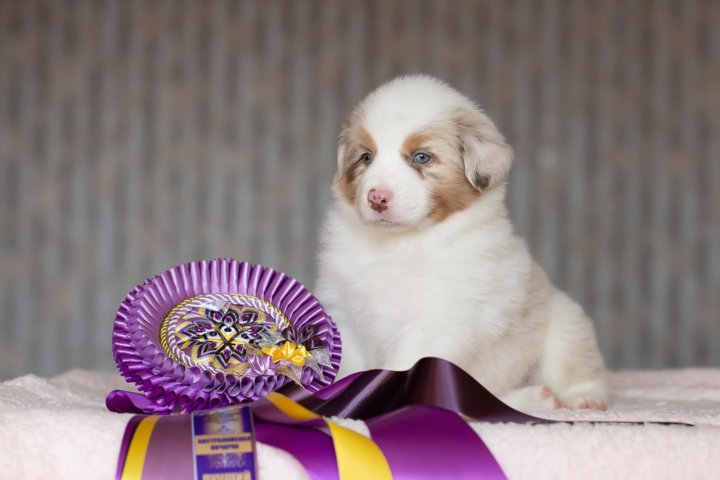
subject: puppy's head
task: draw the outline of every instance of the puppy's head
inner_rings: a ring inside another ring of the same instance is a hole
[[[344,126],[339,140],[337,166],[334,188],[340,200],[352,206],[363,222],[392,230],[403,230],[425,228],[441,221],[481,199],[484,193],[505,182],[512,160],[512,151],[490,119],[471,101],[447,85],[431,77],[418,75],[397,78],[378,88],[357,106]]]

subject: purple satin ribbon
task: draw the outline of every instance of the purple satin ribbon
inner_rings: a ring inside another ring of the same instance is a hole
[[[184,477],[190,479],[194,478],[193,451],[193,441],[190,415],[174,415],[161,418],[153,430],[146,454],[146,459],[143,470],[143,479],[155,479],[170,478],[169,472],[178,472],[173,478],[179,480]]]
[[[376,417],[366,422],[372,439],[382,450],[391,468],[393,479],[398,480],[434,479],[445,478],[474,480],[479,479],[505,479],[506,476],[490,451],[481,439],[459,415],[444,409],[416,405],[403,408],[397,411]]]
[[[548,422],[548,420],[527,415],[508,406],[498,399],[462,369],[445,360],[437,358],[422,358],[408,371],[371,370],[355,373],[313,393],[289,383],[277,390],[316,413],[323,415],[365,420],[412,405],[423,405],[447,409],[473,419],[488,422]],[[116,390],[107,395],[106,403],[108,410],[120,413],[139,413],[168,414],[167,407],[156,403],[142,394]]]
[[[441,408],[413,405],[366,420],[371,437],[387,458],[394,480],[409,480],[445,478],[462,479],[484,479],[493,480],[506,478],[500,466],[482,440],[460,416],[453,412]],[[331,438],[322,432],[308,427],[321,427],[325,425],[323,420],[298,421],[288,417],[269,402],[261,400],[253,405],[257,440],[287,451],[296,457],[305,468],[310,478],[317,480],[339,480],[337,466]]]
[[[462,369],[445,360],[437,358],[422,358],[408,371],[372,370],[355,373],[336,382],[312,394],[302,389],[287,385],[278,391],[313,411],[322,415],[366,420],[412,405],[421,405],[441,408],[461,414],[469,418],[486,422],[546,423],[548,420],[527,415],[512,408],[502,402]]]
[[[338,479],[338,467],[331,437],[322,431],[311,428],[265,422],[256,418],[255,425],[255,435],[257,441],[286,451],[295,457],[300,462],[311,479],[321,479],[334,480]]]
[[[138,424],[143,418],[141,415],[136,415],[131,418],[126,426],[121,443],[116,470],[116,480],[121,480],[124,466],[130,444]]]
[[[459,367],[439,358],[421,358],[409,371],[365,370],[344,378],[312,394],[289,383],[278,391],[314,412],[329,418],[329,415],[364,420],[373,439],[387,457],[394,479],[420,479],[420,478],[507,478],[484,443],[458,414],[483,422],[552,423],[553,421],[527,415],[504,404]],[[286,450],[298,459],[312,479],[339,479],[331,437],[316,428],[325,425],[322,420],[297,421],[287,416],[263,398],[252,404],[256,440]],[[139,393],[113,390],[106,400],[107,408],[120,413],[168,414],[167,407]],[[190,447],[183,447],[175,441],[182,440],[182,434],[165,436],[169,445],[155,451],[165,452],[180,461]],[[153,480],[176,478],[166,463],[156,468],[149,454],[146,461]],[[128,442],[140,417],[133,417],[127,426],[120,456],[123,462]],[[189,418],[189,414],[166,417],[167,420]],[[642,424],[642,422],[619,422],[624,424]],[[652,422],[657,424],[675,424],[671,422]]]
[[[463,370],[447,361],[436,358],[424,358],[407,371],[370,370],[351,375],[312,394],[302,389],[287,385],[278,391],[318,414],[365,420],[371,436],[385,454],[395,479],[436,478],[505,478],[504,473],[484,443],[458,413],[473,419],[489,422],[548,422],[522,413],[504,404]],[[338,475],[332,440],[328,435],[311,427],[323,426],[321,419],[300,422],[287,417],[269,402],[261,399],[253,404],[256,440],[283,449],[295,456],[313,479],[336,479]],[[117,412],[166,414],[168,409],[142,394],[114,390],[105,401],[109,409]],[[148,456],[150,464],[154,461]]]

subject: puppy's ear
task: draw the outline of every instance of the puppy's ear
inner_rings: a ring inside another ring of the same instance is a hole
[[[355,178],[358,168],[351,168],[353,161],[358,159],[363,152],[369,152],[374,156],[377,151],[377,146],[373,138],[363,125],[361,114],[356,111],[352,114],[350,118],[343,127],[338,140],[337,159],[337,169],[335,177],[335,181],[341,180],[345,175],[350,182]]]
[[[459,148],[464,164],[466,178],[476,190],[483,191],[491,188],[505,181],[509,173],[513,158],[513,152],[493,123],[487,116],[478,110],[467,108],[463,108],[456,111],[453,116],[455,122],[458,129]]]
[[[338,139],[337,150],[337,157],[336,161],[337,163],[336,172],[334,177],[334,181],[339,181],[342,177],[347,167],[347,157],[350,139],[349,136],[349,128],[347,124],[342,126],[343,127]]]

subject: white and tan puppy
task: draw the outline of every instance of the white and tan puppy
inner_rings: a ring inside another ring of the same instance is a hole
[[[514,235],[505,204],[506,182],[514,154],[493,123],[473,102],[436,78],[421,75],[400,77],[378,88],[356,107],[343,129],[339,140],[337,172],[334,185],[335,199],[322,230],[317,295],[338,324],[343,338],[342,375],[369,368],[408,369],[421,357],[436,356],[457,364],[498,396],[529,382],[545,385],[561,404],[569,407],[603,409],[607,403],[603,360],[598,348],[591,320],[567,295],[555,289],[539,266],[533,261],[524,242]]]

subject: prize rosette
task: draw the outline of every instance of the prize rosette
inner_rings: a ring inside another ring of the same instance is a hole
[[[148,280],[131,291],[123,301],[116,316],[113,334],[113,351],[116,365],[125,379],[138,387],[157,412],[192,411],[253,401],[290,382],[314,392],[331,383],[337,374],[341,356],[341,341],[337,327],[316,298],[297,280],[267,267],[228,259],[217,259],[180,265]]]

